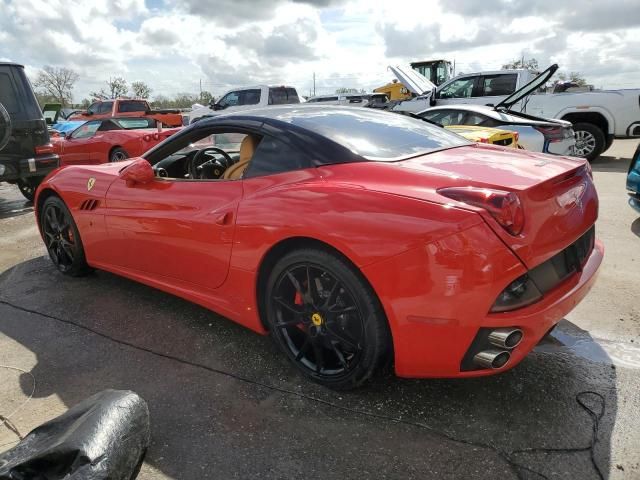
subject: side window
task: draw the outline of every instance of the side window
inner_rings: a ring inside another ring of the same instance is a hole
[[[14,86],[11,78],[8,73],[0,73],[0,103],[2,103],[6,109],[8,113],[17,113],[19,110],[18,97]]]
[[[499,125],[496,121],[486,116],[476,113],[467,113],[467,114],[464,120],[464,125],[470,125],[488,127],[493,127]]]
[[[427,119],[443,126],[456,125],[462,125],[463,123],[464,112],[453,110],[438,110],[436,111],[428,112],[423,116]]]
[[[99,105],[97,114],[110,114],[112,111],[113,106],[113,102],[104,102]]]
[[[479,77],[473,76],[475,77],[466,77],[455,80],[442,88],[438,93],[438,98],[469,98],[472,96],[475,80]]]
[[[252,89],[250,90],[246,90],[241,92],[239,105],[255,105],[260,103],[261,93],[260,89]]]
[[[95,114],[97,114],[99,111],[101,104],[102,103],[92,103],[88,109],[87,108],[88,113]]]
[[[88,122],[84,124],[73,132],[71,136],[74,139],[80,139],[89,138],[93,137],[98,129],[101,125],[103,121],[97,120],[99,121]]]
[[[218,103],[221,107],[226,108],[230,106],[236,106],[239,104],[240,96],[239,92],[230,92],[221,99]]]
[[[141,101],[121,101],[118,105],[118,112],[124,112],[122,113],[131,112],[146,112],[148,108],[147,102]]]
[[[121,128],[113,122],[111,121],[104,121],[99,127],[96,131],[105,131],[116,130],[120,130]]]
[[[517,74],[513,74],[489,75],[482,77],[482,87],[480,95],[483,96],[508,96],[516,90],[517,80]]]
[[[275,174],[309,167],[310,163],[305,154],[299,150],[273,137],[265,136],[260,142],[253,155],[247,169],[244,173],[243,178],[249,178]]]
[[[293,104],[301,103],[300,102],[297,92],[295,88],[287,87],[273,87],[269,89],[269,95],[268,104],[270,105]]]

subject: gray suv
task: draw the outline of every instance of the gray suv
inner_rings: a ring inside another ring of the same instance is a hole
[[[48,173],[59,166],[59,158],[53,151],[45,121],[22,65],[12,63],[0,62],[0,182],[16,183],[23,195],[29,200],[33,200],[36,188]]]

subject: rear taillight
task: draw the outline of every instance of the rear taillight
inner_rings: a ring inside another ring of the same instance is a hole
[[[544,135],[546,141],[553,143],[562,141],[566,138],[564,128],[560,126],[555,126],[551,127],[533,127],[538,131]]]
[[[37,146],[35,148],[35,154],[38,155],[52,154],[54,152],[54,148],[52,144],[48,143],[43,145]]]
[[[449,187],[438,189],[438,193],[454,200],[484,209],[508,232],[512,235],[519,235],[522,231],[524,227],[524,211],[519,196],[513,192],[485,188],[473,187]]]

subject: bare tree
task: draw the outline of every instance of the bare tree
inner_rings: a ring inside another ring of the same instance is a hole
[[[136,81],[131,83],[131,91],[134,97],[144,99],[149,99],[152,90],[145,82],[141,81]]]
[[[73,70],[65,67],[54,67],[46,65],[39,73],[34,83],[35,87],[41,89],[42,96],[48,96],[53,98],[64,106],[71,102],[72,98],[72,91],[75,83],[80,76]]]
[[[127,83],[125,79],[121,77],[114,77],[109,79],[107,83],[108,89],[110,94],[110,98],[114,99],[125,95],[128,91],[128,87]]]

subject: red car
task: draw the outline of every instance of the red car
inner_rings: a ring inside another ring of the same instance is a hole
[[[599,204],[587,161],[475,144],[427,122],[386,112],[355,108],[295,105],[222,115],[193,124],[137,159],[114,165],[63,168],[50,175],[37,191],[36,217],[52,261],[63,274],[82,275],[92,268],[103,269],[169,292],[211,309],[261,334],[270,333],[284,353],[305,375],[329,387],[343,389],[361,385],[391,361],[397,375],[405,377],[471,377],[503,371],[517,365],[548,331],[583,299],[592,286],[603,257],[603,247],[593,234]]]
[[[66,135],[51,136],[51,140],[54,147],[54,152],[60,156],[62,166],[78,164],[96,164],[121,161],[131,157],[137,157],[176,132],[180,128],[167,129],[159,132],[156,127],[156,121],[150,118],[111,118],[99,120],[88,121]]]

